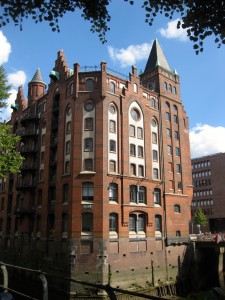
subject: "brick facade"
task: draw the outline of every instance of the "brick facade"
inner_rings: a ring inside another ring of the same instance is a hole
[[[152,265],[156,281],[176,280],[178,256],[182,257],[185,251],[185,244],[189,238],[190,205],[192,196],[191,170],[188,125],[188,119],[181,101],[179,75],[161,65],[148,66],[143,74],[138,76],[135,66],[127,79],[119,76],[102,62],[98,70],[82,70],[77,63],[71,71],[67,65],[63,52],[59,51],[53,70],[50,74],[51,81],[47,90],[39,72],[29,84],[28,103],[24,97],[20,87],[10,122],[13,126],[14,132],[22,136],[19,148],[26,158],[20,175],[10,176],[0,194],[2,203],[1,216],[0,245],[6,259],[14,257],[14,263],[21,261],[25,264],[25,257],[31,257],[26,264],[31,267],[49,270],[78,279],[98,283],[107,283],[110,271],[111,285],[127,288],[134,284],[143,285],[152,282]],[[69,288],[59,283],[58,288],[67,289],[67,293],[82,290],[79,286]],[[150,58],[155,46],[159,47],[158,42],[154,43]]]

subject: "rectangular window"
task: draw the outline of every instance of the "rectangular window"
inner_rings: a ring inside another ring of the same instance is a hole
[[[157,135],[154,131],[152,134],[152,143],[157,144]]]
[[[132,156],[136,156],[136,148],[134,144],[130,144],[130,155]]]
[[[177,140],[179,140],[179,133],[180,132],[176,131],[174,133],[174,138]]]
[[[167,147],[168,155],[172,155],[172,148],[169,144]]]
[[[178,164],[176,166],[176,171],[177,173],[181,173],[181,166],[182,165]]]
[[[167,128],[166,131],[167,137],[171,138],[169,137],[171,137],[171,132],[170,128]]]
[[[157,168],[154,168],[153,171],[153,177],[154,179],[158,179],[159,177],[159,173]]]
[[[166,120],[169,121],[170,121],[170,113],[166,112]]]
[[[46,135],[44,133],[42,136],[41,145],[44,146],[45,144],[45,139]]]
[[[42,205],[42,190],[38,190],[38,194],[37,205],[40,206]]]
[[[135,176],[136,174],[136,165],[134,164],[130,164],[130,174]]]
[[[110,160],[109,165],[110,172],[116,172],[116,162],[112,160]]]
[[[110,120],[109,123],[109,131],[113,133],[117,132],[116,131],[116,122],[112,120]]]
[[[66,134],[70,134],[71,132],[71,122],[67,122],[66,125]]]
[[[116,141],[112,140],[109,141],[110,145],[110,152],[114,152],[115,154],[116,150]]]
[[[180,156],[180,150],[177,146],[176,149],[176,156]]]
[[[138,146],[138,157],[143,158],[143,147],[142,146]]]
[[[157,150],[153,150],[153,161],[158,161],[158,151]]]
[[[93,130],[93,118],[87,118],[85,119],[84,130],[91,131]]]
[[[91,159],[85,159],[85,170],[88,171],[93,171],[93,160]]]
[[[86,138],[84,141],[84,151],[90,152],[93,151],[93,139],[91,138]]]
[[[44,163],[44,152],[41,152],[40,161],[40,163]]]
[[[69,141],[67,142],[66,143],[66,154],[70,154],[70,144],[71,146],[70,141]]]
[[[143,177],[144,175],[144,167],[141,165],[139,165],[138,168],[138,176],[139,176]]]
[[[182,183],[180,182],[178,182],[178,190],[182,190]]]
[[[137,129],[137,136],[139,139],[143,139],[143,129],[139,127]]]
[[[82,184],[82,200],[94,200],[94,186],[92,182],[86,182]]]
[[[146,202],[146,188],[143,186],[139,186],[138,189],[138,203],[140,203],[145,204]]]
[[[174,115],[174,123],[177,124],[178,124],[178,116],[176,115]]]
[[[135,137],[135,127],[132,125],[130,125],[130,135],[131,137]]]

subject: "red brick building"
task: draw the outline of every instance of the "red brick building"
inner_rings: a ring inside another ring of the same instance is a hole
[[[22,86],[19,89],[10,122],[15,133],[21,135],[21,141],[18,147],[25,158],[20,175],[14,176],[10,175],[9,180],[1,182],[0,243],[4,259],[9,260],[13,258],[14,263],[56,272],[81,280],[104,284],[108,282],[110,270],[111,286],[125,288],[134,284],[143,285],[153,282],[152,269],[155,282],[176,281],[178,256],[182,257],[185,251],[185,244],[189,239],[190,208],[192,196],[191,165],[189,144],[188,121],[180,96],[180,79],[176,72],[171,70],[157,40],[154,41],[144,73],[139,76],[135,67],[127,78],[110,69],[104,61],[99,68],[85,69],[76,64],[72,70],[67,66],[63,51],[59,52],[53,69],[50,73],[51,81],[47,90],[39,69],[28,85],[28,101],[24,98]],[[68,292],[78,292],[81,286],[71,287],[59,283],[57,287]]]
[[[192,207],[191,212],[193,217],[195,213],[198,206],[200,207],[205,215],[207,216],[208,222],[206,226],[201,231],[209,231],[213,233],[225,233],[225,203],[224,199],[225,191],[224,179],[225,173],[225,153],[217,153],[210,155],[204,156],[192,159],[192,167],[193,189],[193,194]],[[197,228],[193,225],[192,229],[194,232],[198,232]]]

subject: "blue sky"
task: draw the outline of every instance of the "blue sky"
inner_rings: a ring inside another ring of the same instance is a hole
[[[176,68],[181,80],[181,93],[183,104],[189,118],[191,150],[192,158],[219,152],[225,152],[225,46],[218,49],[212,36],[205,41],[203,54],[196,55],[193,49],[193,45],[187,38],[185,31],[176,29],[175,21],[179,16],[171,20],[158,16],[151,28],[145,21],[145,12],[138,3],[133,6],[122,0],[113,0],[108,8],[112,18],[110,24],[110,30],[107,35],[108,42],[102,46],[97,35],[90,32],[90,23],[82,19],[79,12],[66,14],[60,21],[60,33],[53,33],[47,23],[36,24],[30,20],[23,21],[23,31],[11,24],[1,29],[0,34],[0,62],[4,67],[8,75],[9,82],[13,84],[12,93],[8,103],[15,101],[15,93],[20,85],[24,86],[25,98],[27,94],[27,84],[32,78],[37,68],[40,67],[45,83],[49,83],[49,73],[54,66],[58,51],[63,49],[68,64],[72,69],[74,63],[78,63],[82,66],[91,66],[98,65],[103,61],[107,62],[108,67],[127,75],[131,72],[131,66],[135,65],[139,71],[144,70],[153,39],[157,38],[172,70]],[[9,118],[10,108],[4,114],[3,118]]]

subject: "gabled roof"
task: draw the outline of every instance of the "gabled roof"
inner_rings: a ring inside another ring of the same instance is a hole
[[[42,75],[40,69],[38,68],[35,74],[30,82],[37,82],[44,83]]]
[[[145,68],[145,72],[149,71],[153,69],[158,66],[159,66],[171,72],[170,66],[169,65],[166,59],[159,43],[157,39],[154,40],[151,51]]]

